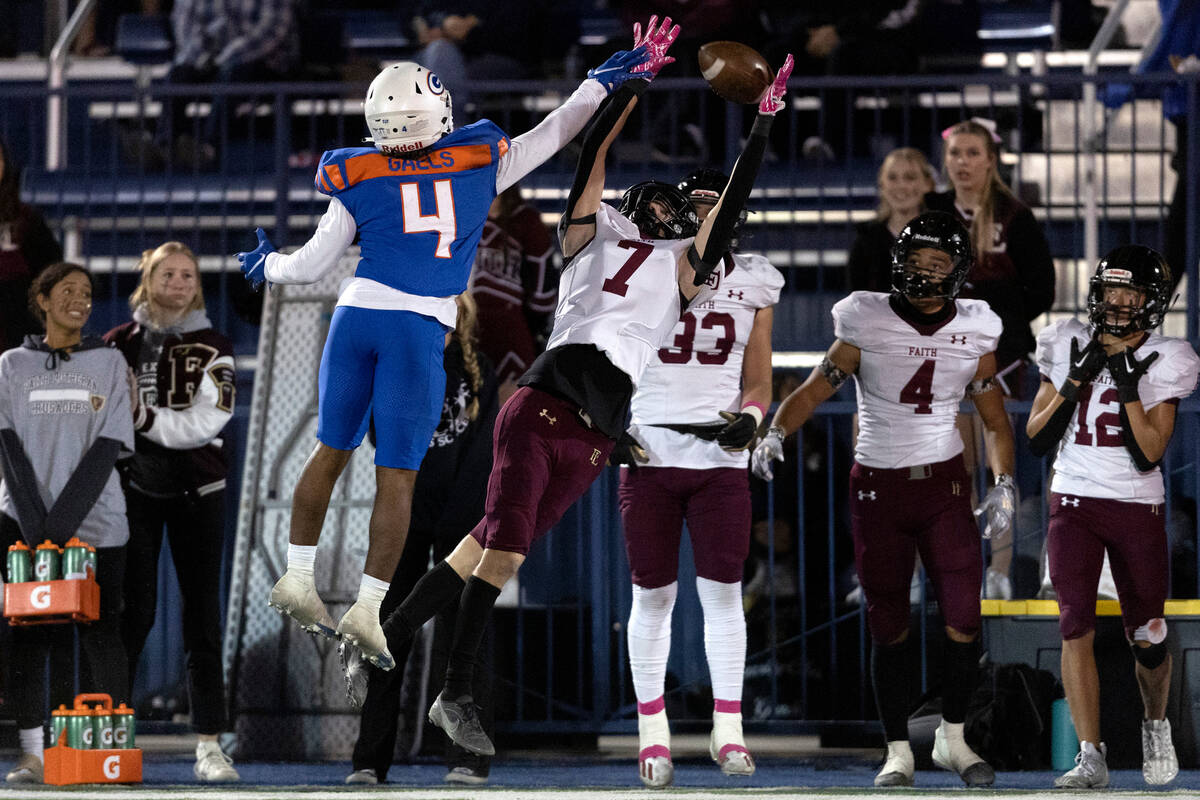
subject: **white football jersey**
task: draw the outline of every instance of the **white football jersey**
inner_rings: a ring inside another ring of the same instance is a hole
[[[1165,502],[1163,478],[1159,467],[1145,473],[1138,470],[1123,442],[1118,392],[1106,366],[1092,383],[1080,389],[1078,406],[1062,438],[1055,463],[1051,490],[1058,493],[1153,504]],[[1187,341],[1151,333],[1135,352],[1140,360],[1156,350],[1159,356],[1139,381],[1138,390],[1143,406],[1147,411],[1165,401],[1187,398],[1195,389],[1200,371],[1200,359]],[[1040,373],[1058,387],[1065,381],[1070,361],[1070,342],[1073,337],[1081,350],[1091,337],[1091,327],[1078,319],[1064,319],[1044,328],[1038,335],[1035,357]]]
[[[887,293],[856,291],[837,303],[832,310],[836,338],[860,349],[861,359],[855,376],[859,423],[855,460],[866,466],[889,469],[943,462],[962,452],[963,444],[955,423],[965,391],[977,371],[980,357],[994,351],[1003,325],[998,317],[983,300],[956,299],[955,313],[943,322],[923,326],[906,320],[892,310]]]
[[[642,444],[650,458],[647,466],[705,469],[716,467],[745,467],[749,452],[724,452],[717,443],[656,426],[651,423],[722,424],[718,411],[740,411],[742,368],[745,348],[758,310],[777,304],[784,277],[762,256],[754,254],[734,254],[732,271],[726,261],[719,269],[719,287],[707,301],[691,303],[666,345],[658,350],[640,379],[632,403],[632,435]]]
[[[635,388],[645,368],[682,316],[677,261],[693,240],[648,240],[641,237],[636,226],[610,206],[602,203],[596,215],[596,235],[565,267],[560,276],[559,297],[552,334],[547,344],[547,350],[567,344],[591,344],[602,350],[615,365],[630,376]],[[712,290],[703,288],[692,303],[703,302]]]

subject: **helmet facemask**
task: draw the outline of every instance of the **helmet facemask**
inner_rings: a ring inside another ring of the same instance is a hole
[[[699,229],[699,221],[692,203],[675,186],[657,181],[647,181],[631,187],[623,196],[618,211],[637,226],[642,236],[651,239],[684,239],[694,237]]]

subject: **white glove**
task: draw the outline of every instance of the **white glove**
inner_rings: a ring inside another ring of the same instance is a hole
[[[1011,526],[1015,512],[1016,492],[1012,476],[1005,474],[1001,474],[978,507],[973,511],[980,528],[982,538],[989,539],[1006,530]]]
[[[773,479],[772,462],[776,460],[784,462],[784,433],[782,428],[772,425],[763,439],[754,450],[751,457],[751,464],[753,473],[760,478],[769,481]]]

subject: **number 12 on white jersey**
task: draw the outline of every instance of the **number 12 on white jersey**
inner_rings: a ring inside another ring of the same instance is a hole
[[[434,256],[441,258],[451,258],[450,246],[456,235],[456,222],[451,179],[441,179],[433,182],[436,206],[435,214],[429,215],[422,214],[419,197],[419,186],[416,182],[400,184],[404,233],[412,233],[431,231],[440,234]]]

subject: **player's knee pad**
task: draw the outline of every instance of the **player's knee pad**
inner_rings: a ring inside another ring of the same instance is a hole
[[[878,645],[889,645],[898,640],[909,630],[910,620],[910,611],[906,601],[902,606],[882,604],[867,608],[868,624],[873,642]]]
[[[1164,662],[1168,655],[1168,650],[1166,642],[1160,642],[1143,648],[1136,643],[1131,644],[1135,660],[1143,667],[1148,670],[1153,670],[1157,668]]]

